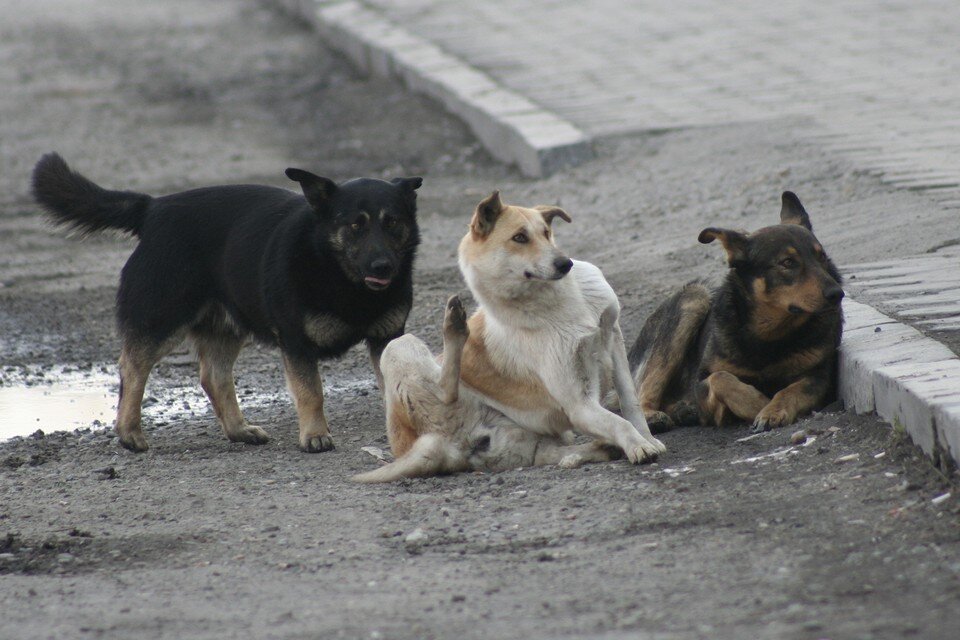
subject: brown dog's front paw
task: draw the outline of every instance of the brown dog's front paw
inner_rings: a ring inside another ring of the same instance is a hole
[[[656,434],[668,431],[676,426],[673,420],[665,413],[661,411],[650,411],[645,413],[645,418],[648,426],[652,433]]]
[[[328,451],[335,449],[331,435],[315,435],[301,439],[300,446],[301,450],[308,453],[316,453]]]
[[[776,428],[790,424],[794,421],[794,416],[792,416],[784,409],[767,406],[757,416],[752,425],[751,433],[761,433]]]

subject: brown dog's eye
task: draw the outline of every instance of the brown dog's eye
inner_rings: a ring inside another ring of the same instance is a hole
[[[520,244],[524,244],[528,242],[528,236],[524,233],[521,232],[516,234],[512,237],[512,240]]]
[[[797,260],[788,257],[781,260],[779,264],[784,268],[791,269],[797,266]]]

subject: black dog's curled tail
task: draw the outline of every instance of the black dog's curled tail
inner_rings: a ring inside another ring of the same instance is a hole
[[[107,229],[119,229],[139,236],[151,197],[141,193],[106,190],[76,172],[72,171],[62,157],[54,152],[41,157],[34,169],[32,179],[32,192],[35,199],[50,215],[56,223],[69,226],[85,234],[93,233]]]

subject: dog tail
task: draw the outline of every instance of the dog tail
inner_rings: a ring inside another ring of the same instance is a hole
[[[464,470],[468,467],[464,458],[454,445],[437,434],[424,434],[419,437],[405,454],[393,462],[375,470],[353,476],[352,480],[363,483],[377,483],[390,482],[406,478],[427,477]]]
[[[104,189],[70,168],[60,155],[51,153],[41,157],[34,169],[32,179],[32,193],[37,202],[46,210],[56,223],[71,227],[86,235],[107,229],[120,229],[139,237],[152,198],[145,194],[123,191],[112,191]]]

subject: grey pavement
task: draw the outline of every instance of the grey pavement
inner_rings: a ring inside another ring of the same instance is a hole
[[[714,125],[789,117],[810,117],[810,132],[888,181],[911,188],[938,190],[944,201],[960,208],[960,3],[950,0],[835,1],[697,0],[583,0],[576,2],[557,0],[484,0],[366,0],[363,4],[492,77],[496,81],[595,136],[671,128]]]

